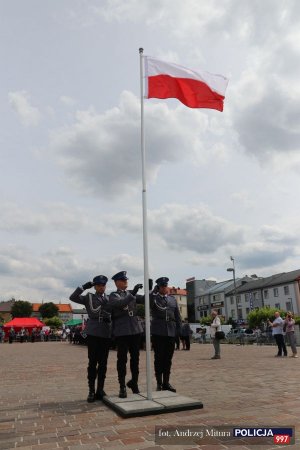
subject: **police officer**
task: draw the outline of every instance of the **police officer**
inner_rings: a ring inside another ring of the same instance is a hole
[[[157,391],[166,390],[176,392],[176,390],[169,382],[172,362],[175,346],[175,334],[180,332],[181,324],[181,319],[177,303],[175,297],[168,294],[168,284],[169,278],[165,277],[161,277],[156,280],[156,285],[150,296],[150,303],[152,319],[151,324],[152,344],[154,352],[154,366],[157,383]]]
[[[85,305],[89,318],[85,330],[87,335],[88,351],[88,356],[89,362],[87,371],[88,373],[88,380],[89,392],[87,402],[93,402],[96,400],[102,400],[106,394],[104,390],[104,383],[106,376],[108,355],[111,344],[112,320],[111,321],[112,308],[124,308],[130,300],[129,298],[124,298],[116,302],[113,300],[109,301],[108,297],[105,293],[106,285],[108,278],[103,275],[95,276],[92,282],[87,282],[82,287],[78,287],[70,297],[70,301]],[[94,286],[95,288],[95,294],[89,293],[86,295],[82,295],[84,290],[89,289]],[[97,389],[95,393],[95,384],[97,378]]]
[[[115,274],[112,278],[114,280],[117,290],[111,293],[109,297],[113,310],[112,316],[113,322],[113,335],[115,339],[117,347],[117,364],[118,380],[120,385],[119,398],[126,398],[127,394],[125,381],[126,377],[127,354],[130,353],[130,360],[131,378],[126,385],[132,389],[132,393],[139,393],[138,383],[139,369],[139,357],[141,337],[143,329],[137,315],[136,302],[140,303],[144,302],[143,297],[137,300],[136,293],[144,286],[138,283],[131,292],[127,290],[128,284],[127,271],[122,271]],[[119,306],[122,299],[127,301],[127,307]]]
[[[86,326],[85,331],[87,335],[88,353],[88,369],[87,367],[89,392],[87,399],[88,402],[93,402],[96,400],[102,400],[106,394],[104,390],[104,384],[107,368],[107,362],[111,340],[111,307],[109,304],[108,297],[105,293],[106,285],[108,278],[103,275],[94,276],[93,282],[88,282],[77,288],[70,297],[71,301],[84,305],[87,311],[89,319]],[[82,295],[84,290],[89,289],[94,286],[95,288],[95,294],[89,293],[86,295]],[[97,378],[97,389],[95,393],[95,382]]]

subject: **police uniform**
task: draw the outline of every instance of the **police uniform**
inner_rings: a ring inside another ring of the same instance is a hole
[[[175,297],[168,294],[164,295],[159,292],[159,288],[163,286],[168,286],[169,279],[166,277],[162,277],[156,280],[157,285],[150,295],[150,303],[152,319],[151,324],[152,344],[154,352],[154,366],[157,383],[157,390],[168,390],[176,392],[175,388],[172,387],[169,382],[173,355],[174,354],[176,333],[179,333],[181,324],[181,319],[177,303]]]
[[[142,296],[137,301],[136,294],[138,290],[143,285],[136,285],[133,291],[124,290],[118,289],[110,294],[109,299],[112,306],[112,312],[113,328],[112,332],[116,342],[117,348],[117,369],[120,388],[119,397],[123,398],[127,397],[126,386],[125,382],[126,374],[127,354],[130,353],[130,361],[131,379],[126,385],[131,388],[134,393],[139,393],[138,385],[139,367],[139,357],[141,337],[143,329],[139,320],[138,321],[136,304],[144,302]],[[116,274],[111,278],[116,282],[119,280],[128,280],[126,270]],[[122,306],[121,300],[126,301],[126,306]]]

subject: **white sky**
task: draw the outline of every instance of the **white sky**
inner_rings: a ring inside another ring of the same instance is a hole
[[[223,280],[231,276],[225,269],[231,266],[230,255],[234,255],[237,276],[256,274],[264,276],[283,271],[298,269],[300,248],[298,202],[299,197],[300,141],[300,2],[296,0],[70,0],[0,0],[0,49],[1,67],[0,100],[1,196],[0,247],[1,301],[13,298],[35,301],[66,301],[75,287],[102,273],[110,277],[119,270],[128,270],[129,287],[143,280],[142,211],[140,139],[140,96],[139,47],[143,47],[145,54],[188,67],[222,74],[230,78],[223,113],[212,110],[187,108],[175,100],[145,100],[145,117],[148,189],[149,264],[151,277],[168,276],[172,285],[184,287],[186,278],[191,277]]]

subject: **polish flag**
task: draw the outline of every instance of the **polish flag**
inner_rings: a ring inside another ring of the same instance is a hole
[[[162,61],[148,56],[144,56],[145,62],[145,98],[157,98],[162,99],[171,98],[175,98],[190,108],[208,108],[223,111],[223,102],[225,97],[225,93],[229,80],[222,75],[214,74],[204,71],[194,71],[179,65]]]

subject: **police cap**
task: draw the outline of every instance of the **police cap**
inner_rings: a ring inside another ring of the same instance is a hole
[[[120,272],[119,272],[112,277],[112,278],[114,281],[119,280],[128,280],[127,273],[126,271],[122,271]]]
[[[106,284],[108,280],[109,279],[105,276],[103,275],[99,275],[95,277],[94,276],[93,281],[94,285],[106,285]]]
[[[159,286],[168,286],[169,278],[165,277],[161,277],[156,280],[156,284]]]

